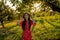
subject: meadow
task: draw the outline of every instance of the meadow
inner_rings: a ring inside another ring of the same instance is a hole
[[[32,26],[31,27],[32,36],[32,40],[60,40],[60,15],[53,15],[55,16],[51,16],[41,17],[35,17],[36,24],[35,28],[34,26]],[[18,20],[14,20],[10,22],[4,24],[5,26],[5,28],[2,28],[0,24],[0,40],[21,40],[22,38],[22,30],[21,26],[17,25]],[[32,29],[34,27],[33,31]]]

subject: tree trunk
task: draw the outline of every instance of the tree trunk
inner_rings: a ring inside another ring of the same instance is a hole
[[[2,19],[1,24],[3,29],[4,28],[4,24]]]

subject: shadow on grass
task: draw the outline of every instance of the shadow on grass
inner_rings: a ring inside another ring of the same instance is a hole
[[[9,30],[19,25],[12,25],[14,26],[10,26],[9,28],[1,28],[0,31],[0,40],[4,40],[5,38],[11,34],[16,34],[16,29],[15,31],[11,31]]]

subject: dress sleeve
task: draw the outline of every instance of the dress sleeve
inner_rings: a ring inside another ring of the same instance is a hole
[[[31,21],[31,25],[35,26],[36,24],[37,23],[33,23],[32,19]]]
[[[20,24],[21,27],[23,22],[24,21],[20,21],[19,25]]]

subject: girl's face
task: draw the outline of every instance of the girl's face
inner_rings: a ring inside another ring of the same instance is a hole
[[[29,15],[27,14],[25,14],[25,19],[28,19],[29,17]]]

